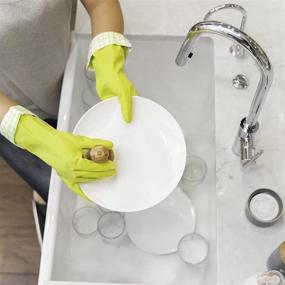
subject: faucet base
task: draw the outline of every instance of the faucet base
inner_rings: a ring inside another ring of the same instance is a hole
[[[255,135],[257,131],[259,128],[259,124],[257,123],[253,126],[249,126],[245,118],[244,117],[241,121],[239,129],[233,145],[232,150],[235,155],[240,156],[241,163],[242,167],[247,167],[256,161],[257,158],[260,157],[263,152],[263,150],[257,151],[255,147],[254,140]]]

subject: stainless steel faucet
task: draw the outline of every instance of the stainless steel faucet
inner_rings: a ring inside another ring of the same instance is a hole
[[[176,58],[176,64],[182,66],[186,64],[187,60],[193,56],[194,52],[195,44],[201,35],[208,33],[218,34],[231,40],[245,49],[257,64],[260,70],[261,76],[247,117],[242,119],[238,130],[238,133],[232,148],[234,153],[240,156],[242,166],[246,167],[252,164],[263,152],[263,150],[256,150],[254,141],[254,137],[258,129],[258,121],[257,121],[267,94],[273,79],[273,70],[269,59],[266,54],[256,41],[239,29],[228,24],[216,21],[204,21],[194,25],[189,31],[184,41]]]
[[[224,9],[231,9],[239,11],[242,15],[242,18],[240,26],[240,30],[243,31],[245,27],[247,19],[247,13],[245,9],[241,6],[240,5],[227,3],[228,4],[222,4],[215,7],[210,10],[209,11],[205,16],[204,19],[204,21],[208,21],[211,16],[217,12]],[[245,54],[245,52],[243,48],[239,45],[237,44],[233,44],[230,48],[230,52],[234,57],[239,58],[244,58]]]

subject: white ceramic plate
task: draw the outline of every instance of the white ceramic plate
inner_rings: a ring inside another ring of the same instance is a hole
[[[110,210],[125,212],[131,212],[143,210],[151,207],[165,199],[175,188],[179,182],[184,170],[186,159],[186,147],[184,137],[181,129],[176,121],[168,111],[158,104],[148,99],[141,97],[133,97],[133,121],[129,124],[125,123],[122,119],[120,107],[116,97],[99,103],[86,112],[76,125],[74,133],[90,137],[107,139],[113,141],[115,150],[117,167],[117,175],[111,178],[85,184],[81,184],[81,188],[89,198],[99,205]]]
[[[166,199],[159,204],[149,209],[135,213],[129,213],[125,215],[127,231],[130,238],[137,247],[149,253],[156,254],[168,254],[176,251],[180,240],[185,235],[194,231],[195,227],[195,213],[193,205],[187,195],[180,190],[180,188],[176,188],[176,190]]]

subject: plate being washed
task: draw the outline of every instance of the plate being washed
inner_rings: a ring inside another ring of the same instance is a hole
[[[177,251],[177,247],[180,240],[186,234],[194,232],[195,226],[195,213],[193,205],[187,195],[178,188],[166,199],[159,204],[149,209],[135,213],[129,213],[125,215],[126,226],[129,237],[137,247],[146,252],[153,254],[168,254]]]
[[[116,156],[117,173],[114,177],[90,183],[80,184],[81,188],[88,197],[97,204],[110,210],[124,212],[131,212],[143,210],[152,207],[168,197],[178,184],[184,170],[186,159],[186,147],[184,137],[181,129],[176,121],[168,111],[158,104],[148,99],[137,96],[133,98],[133,121],[129,124],[124,122],[121,115],[121,110],[117,98],[113,98],[100,102],[87,111],[78,122],[74,130],[75,134],[96,138],[100,138],[110,140],[114,143],[114,148]]]

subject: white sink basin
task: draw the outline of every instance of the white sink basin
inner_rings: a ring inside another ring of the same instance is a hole
[[[176,253],[167,255],[156,255],[148,254],[138,249],[127,236],[120,244],[108,244],[102,241],[99,235],[86,239],[80,238],[72,229],[71,220],[73,212],[86,203],[65,188],[53,171],[51,180],[47,219],[39,280],[39,284],[153,284],[206,285],[215,283],[217,272],[216,234],[217,224],[216,214],[215,161],[215,125],[214,102],[214,61],[212,41],[208,38],[204,38],[199,42],[195,58],[187,68],[181,68],[175,65],[175,57],[183,39],[182,37],[129,36],[134,48],[127,59],[126,70],[141,95],[150,98],[165,107],[175,117],[182,128],[188,143],[191,154],[201,156],[207,163],[208,171],[205,181],[187,193],[195,206],[197,219],[196,232],[202,235],[209,241],[209,254],[208,261],[198,268],[187,265],[181,260]],[[85,107],[81,99],[82,92],[95,83],[87,79],[84,73],[84,69],[89,41],[89,37],[82,35],[75,35],[71,54],[66,69],[62,92],[59,116],[59,129],[68,131],[72,131],[76,123],[85,111]]]

